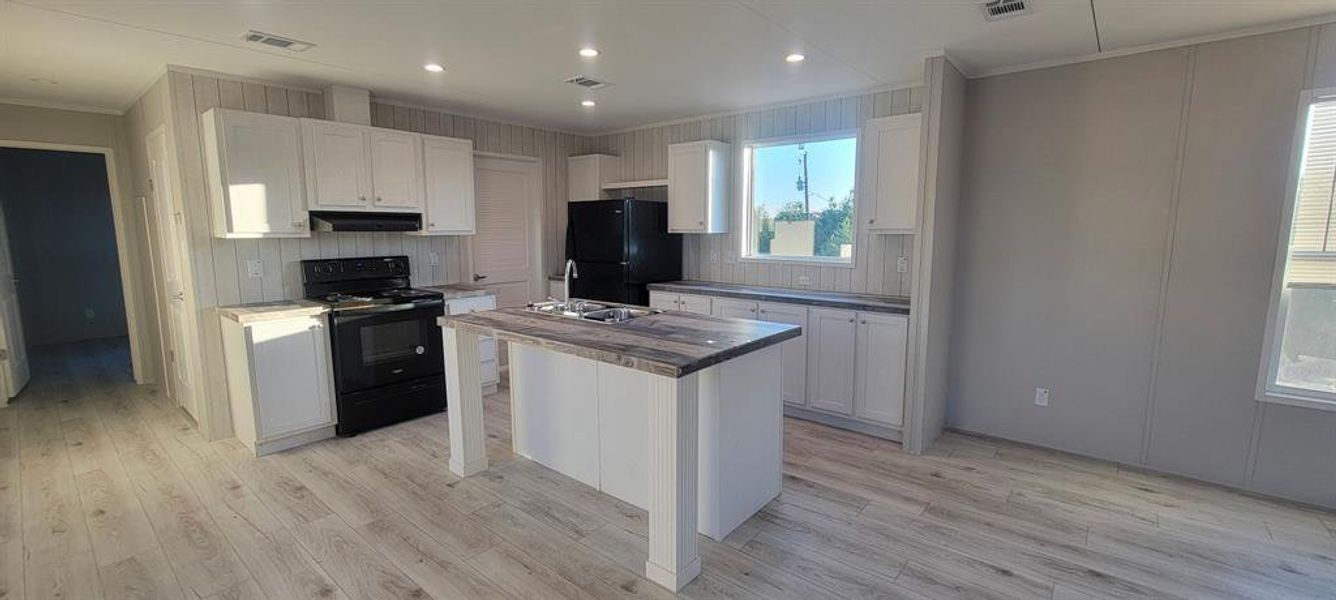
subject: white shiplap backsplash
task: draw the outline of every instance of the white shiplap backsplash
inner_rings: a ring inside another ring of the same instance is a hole
[[[621,156],[621,180],[664,179],[667,175],[667,144],[708,139],[734,143],[755,139],[858,129],[870,118],[920,112],[922,102],[922,87],[876,92],[695,120],[595,137],[591,150]],[[874,235],[868,233],[858,219],[855,268],[794,264],[764,264],[738,261],[740,227],[734,223],[729,234],[684,236],[684,278],[745,284],[897,295],[909,295],[912,274],[896,272],[897,257],[908,257],[912,249],[912,237],[903,235]],[[810,277],[810,285],[799,285],[800,277]]]

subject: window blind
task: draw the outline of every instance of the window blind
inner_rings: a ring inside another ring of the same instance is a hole
[[[1336,188],[1336,101],[1315,103],[1310,107],[1290,240],[1289,259],[1286,276],[1289,284],[1294,286],[1329,285],[1336,286],[1336,219],[1332,219]]]

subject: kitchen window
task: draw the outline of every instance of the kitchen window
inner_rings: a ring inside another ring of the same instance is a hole
[[[1336,89],[1306,92],[1301,103],[1280,235],[1258,392],[1258,400],[1336,411],[1336,210]]]
[[[745,234],[742,251],[744,259],[800,262],[852,266],[854,254],[858,137],[856,131],[836,134],[755,141],[744,145],[742,155]]]

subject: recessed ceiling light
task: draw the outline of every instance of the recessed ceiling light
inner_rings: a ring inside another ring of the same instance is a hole
[[[582,106],[587,108],[596,107],[596,102],[592,100],[583,100],[581,103]]]
[[[596,57],[601,53],[596,48],[590,47],[584,47],[579,50],[579,55],[586,58],[591,58]]]
[[[423,66],[424,69],[430,72],[437,73],[443,72],[445,70],[443,66],[439,64],[434,63],[430,63]]]
[[[805,56],[800,53],[791,53],[785,57],[785,60],[790,63],[797,63],[801,62],[805,60]]]

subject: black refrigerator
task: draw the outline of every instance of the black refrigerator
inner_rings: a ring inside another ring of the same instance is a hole
[[[667,203],[626,199],[572,202],[568,204],[567,258],[575,261],[579,276],[571,280],[571,294],[574,298],[605,301],[636,305],[649,305],[647,283],[681,280],[682,266],[682,235],[667,233]]]

